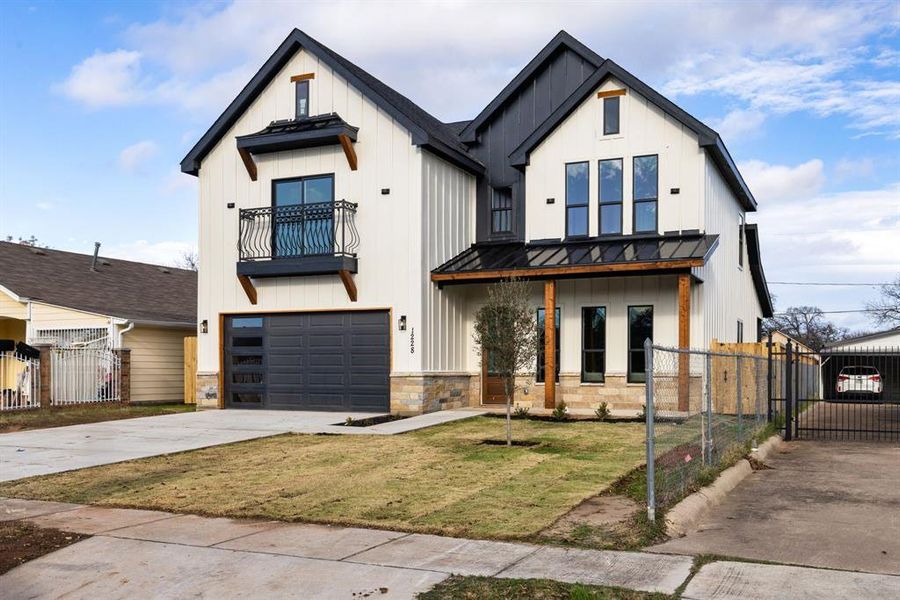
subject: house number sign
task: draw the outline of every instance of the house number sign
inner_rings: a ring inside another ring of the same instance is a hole
[[[414,354],[415,350],[415,332],[414,328],[410,328],[410,354]]]

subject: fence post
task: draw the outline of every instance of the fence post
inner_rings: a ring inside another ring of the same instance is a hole
[[[794,389],[792,382],[793,372],[793,347],[791,341],[788,340],[785,351],[785,406],[784,410],[785,428],[785,434],[784,441],[792,441],[792,420],[793,412],[792,408]]]
[[[706,404],[705,408],[706,418],[706,422],[705,427],[702,432],[703,444],[702,442],[703,460],[705,465],[712,465],[712,459],[711,453],[712,449],[712,386],[711,382],[712,374],[712,356],[708,352],[705,359],[706,367],[705,381],[706,393]]]
[[[119,368],[119,388],[120,402],[126,404],[130,404],[130,393],[131,389],[130,382],[131,359],[130,354],[131,350],[127,348],[121,348],[115,350],[116,355],[119,359],[120,363]]]
[[[772,332],[770,331],[768,335],[767,352],[767,422],[772,422],[772,403],[773,381],[772,338]]]
[[[654,417],[655,409],[653,388],[654,386],[653,351],[651,339],[647,338],[644,343],[646,380],[645,385],[646,398],[645,403],[646,433],[646,446],[647,456],[646,460],[647,470],[647,514],[650,522],[655,522],[655,460],[654,437]]]
[[[743,399],[742,388],[742,366],[741,355],[735,356],[736,362],[736,390],[737,394],[736,403],[737,417],[738,439],[743,442],[743,408],[742,403]]]
[[[52,375],[51,360],[52,346],[49,344],[39,344],[34,346],[39,352],[39,404],[41,408],[47,408],[51,406],[52,400],[51,393]]]

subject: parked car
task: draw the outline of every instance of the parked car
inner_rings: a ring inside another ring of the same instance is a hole
[[[837,378],[836,391],[839,397],[844,396],[877,396],[881,394],[883,390],[883,382],[879,372],[874,366],[846,366],[841,369]]]

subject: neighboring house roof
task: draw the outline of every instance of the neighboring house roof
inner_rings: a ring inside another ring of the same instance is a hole
[[[639,263],[649,269],[657,268],[666,269],[678,262],[678,268],[684,268],[683,261],[697,261],[704,262],[717,246],[718,236],[693,232],[684,232],[656,236],[620,236],[613,238],[593,238],[577,241],[549,240],[545,241],[475,244],[432,271],[433,279],[447,279],[455,275],[466,274],[521,271],[522,276],[528,276],[530,271],[567,271],[579,267],[635,265]]]
[[[717,133],[647,85],[611,60],[606,59],[592,75],[587,79],[538,127],[509,155],[513,166],[522,167],[528,164],[529,153],[535,148],[548,136],[591,94],[608,78],[613,77],[646,98],[664,112],[695,133],[699,139],[699,143],[709,154],[744,209],[748,211],[756,211],[756,201],[742,177],[720,137]]]
[[[886,337],[900,336],[900,327],[897,327],[884,331],[848,338],[838,341],[825,344],[825,348],[839,348],[846,345],[855,344],[862,342],[873,342]]]
[[[781,336],[792,342],[795,347],[801,347],[806,350],[810,352],[815,353],[811,348],[792,336],[779,329],[771,331],[772,336],[775,337],[780,335]]]
[[[24,300],[31,300],[92,313],[147,323],[195,325],[196,321],[197,291],[197,272],[111,258],[99,258],[95,270],[91,270],[93,257],[89,255],[34,247],[10,242],[0,242],[0,285]]]
[[[425,147],[434,153],[473,173],[479,174],[484,171],[483,165],[469,153],[467,148],[459,139],[454,130],[434,117],[410,100],[340,55],[320,43],[298,29],[294,29],[180,163],[182,172],[197,175],[202,160],[218,142],[297,51],[302,48],[314,55],[390,115],[411,133],[413,144]]]
[[[565,31],[560,31],[501,91],[481,112],[477,117],[467,124],[460,134],[462,141],[470,143],[476,141],[478,129],[483,125],[515,95],[519,88],[528,83],[543,64],[562,48],[566,47],[582,57],[587,62],[597,68],[603,63],[603,59],[593,51]]]
[[[763,317],[770,318],[774,315],[774,309],[762,266],[758,232],[758,228],[756,224],[746,224],[745,228],[747,247],[748,261],[754,286],[760,306],[762,310]]]

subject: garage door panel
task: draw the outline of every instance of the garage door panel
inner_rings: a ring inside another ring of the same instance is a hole
[[[380,411],[389,409],[390,334],[388,313],[384,311],[352,312],[290,313],[233,317],[227,321],[225,334],[226,404],[243,407],[255,406],[274,409],[317,410],[357,410]]]

